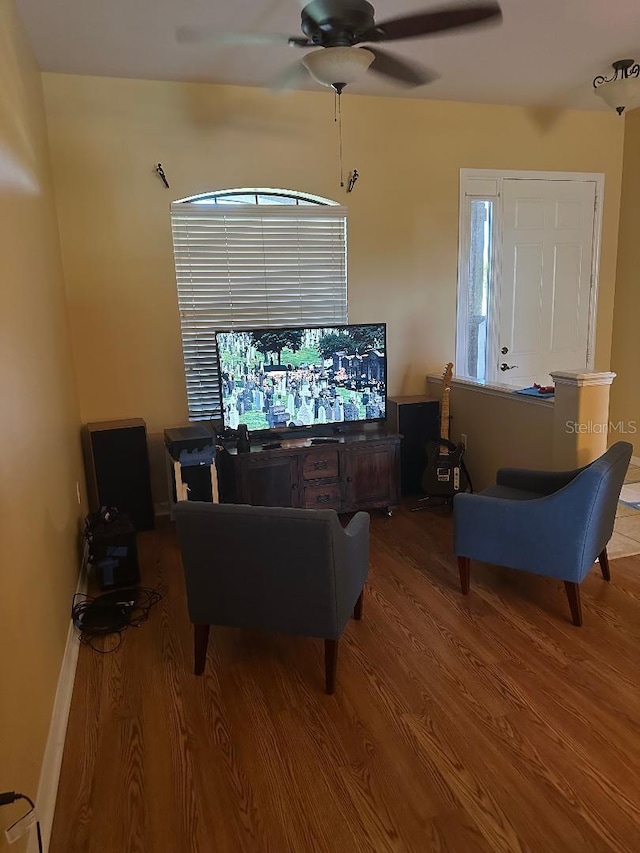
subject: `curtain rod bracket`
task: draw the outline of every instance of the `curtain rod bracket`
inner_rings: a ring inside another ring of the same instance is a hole
[[[170,186],[163,168],[161,163],[158,163],[155,168],[155,171],[160,178],[164,184],[167,189]]]

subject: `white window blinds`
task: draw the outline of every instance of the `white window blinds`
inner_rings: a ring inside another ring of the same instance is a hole
[[[347,323],[346,242],[346,209],[336,205],[300,205],[206,204],[194,202],[176,202],[171,205],[171,214],[179,307],[190,421],[220,417],[220,395],[215,330],[288,326],[337,325]]]

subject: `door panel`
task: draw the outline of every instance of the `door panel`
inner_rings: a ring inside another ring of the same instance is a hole
[[[581,290],[580,286],[582,273],[582,246],[576,245],[555,246],[552,318],[550,348],[556,354],[570,353],[581,347],[586,348],[586,339],[580,340]]]
[[[540,245],[515,246],[511,316],[511,327],[508,341],[501,338],[501,345],[508,345],[510,352],[514,353],[517,344],[517,353],[536,355],[541,346],[542,300],[543,258],[544,247]]]
[[[583,369],[587,366],[587,357],[596,184],[590,181],[504,179],[503,184],[503,220],[502,255],[497,357],[495,361],[493,380],[523,388],[537,382],[548,385],[550,370]]]

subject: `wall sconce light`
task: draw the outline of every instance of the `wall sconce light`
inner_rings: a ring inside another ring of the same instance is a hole
[[[602,98],[607,105],[615,109],[620,116],[627,107],[631,109],[640,106],[640,65],[630,58],[616,61],[612,65],[614,72],[609,78],[599,74],[593,81],[594,93]]]

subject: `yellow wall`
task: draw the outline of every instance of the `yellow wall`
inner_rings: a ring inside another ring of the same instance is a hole
[[[73,373],[58,234],[52,191],[40,76],[10,2],[0,4],[0,232],[2,267],[0,322],[0,480],[2,497],[0,515],[0,790],[20,790],[35,797],[68,626],[70,606],[78,571],[78,537],[80,508],[76,498],[76,481],[82,478],[79,437],[80,419]],[[2,808],[0,850],[5,851],[4,827],[22,812],[18,805]],[[20,843],[12,851],[23,849]]]
[[[274,186],[317,193],[349,204],[349,301],[351,321],[387,321],[391,394],[423,393],[425,372],[439,369],[454,355],[458,219],[458,184],[460,167],[604,172],[606,176],[605,203],[596,359],[598,369],[609,367],[623,127],[615,114],[572,111],[561,114],[551,126],[541,114],[522,108],[344,95],[345,169],[358,168],[361,178],[351,196],[344,196],[337,186],[337,141],[329,90],[278,97],[258,89],[44,74],[43,79],[83,421],[139,416],[146,419],[157,458],[157,436],[164,428],[187,420],[169,219],[169,201],[200,192],[240,186]],[[162,162],[172,187],[167,191],[152,171],[155,163]],[[161,479],[159,458],[154,459],[156,497]]]
[[[638,321],[640,317],[640,241],[638,237],[638,212],[640,201],[640,109],[625,114],[624,162],[621,204],[615,310],[612,347],[611,369],[618,374],[611,391],[611,421],[617,428],[609,434],[610,443],[620,439],[634,442],[634,455],[640,455],[640,439],[636,434],[640,426],[640,390],[638,379],[640,368],[640,359],[638,353]]]

